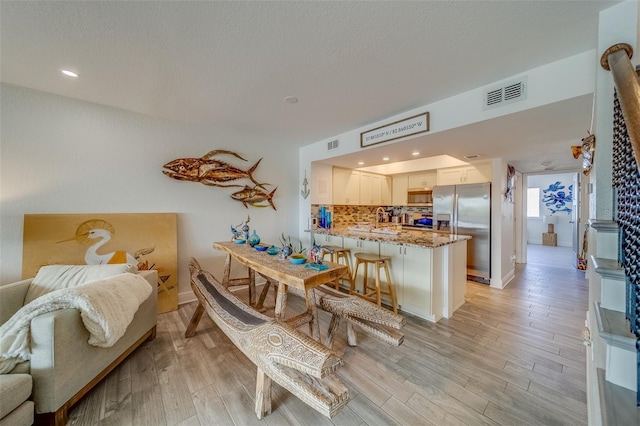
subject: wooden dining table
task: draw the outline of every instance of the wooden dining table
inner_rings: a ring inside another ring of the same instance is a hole
[[[290,324],[296,328],[308,322],[310,334],[315,340],[320,340],[320,336],[317,311],[315,300],[314,289],[322,284],[335,282],[336,279],[344,275],[347,270],[347,265],[328,262],[322,262],[329,267],[323,270],[317,270],[306,268],[304,264],[299,265],[291,263],[289,259],[283,259],[278,255],[270,255],[265,251],[259,251],[247,244],[239,244],[229,241],[223,242],[214,242],[213,247],[227,254],[222,283],[225,287],[244,284],[249,285],[249,293],[250,305],[256,309],[261,310],[268,285],[277,283],[277,289],[274,315],[277,320],[284,321]],[[291,318],[285,318],[288,287],[294,287],[304,292],[306,301],[306,311]],[[230,278],[232,260],[248,267],[248,278]],[[256,302],[255,276],[256,273],[265,278],[267,282],[259,300]]]

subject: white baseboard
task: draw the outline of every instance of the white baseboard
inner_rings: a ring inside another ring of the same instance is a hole
[[[195,295],[192,290],[188,290],[187,292],[179,293],[178,296],[178,305],[180,305],[192,302],[197,300]]]

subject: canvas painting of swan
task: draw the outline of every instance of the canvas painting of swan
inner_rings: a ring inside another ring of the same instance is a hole
[[[85,264],[90,265],[127,263],[135,266],[139,269],[154,269],[158,271],[158,313],[177,309],[178,292],[176,215],[172,213],[123,213],[121,214],[37,214],[24,216],[23,256],[22,271],[23,278],[33,277],[41,266],[52,264]]]

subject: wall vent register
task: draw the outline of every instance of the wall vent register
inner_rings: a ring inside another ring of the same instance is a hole
[[[333,150],[338,148],[339,146],[339,140],[337,139],[330,141],[327,144],[327,150]]]
[[[527,80],[526,76],[516,81],[512,81],[499,87],[495,87],[485,90],[483,97],[483,108],[484,110],[524,100],[527,98],[526,86]]]

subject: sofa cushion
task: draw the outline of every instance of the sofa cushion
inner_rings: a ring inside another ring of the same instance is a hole
[[[89,282],[103,279],[127,272],[134,272],[138,269],[135,265],[123,264],[107,264],[103,265],[50,265],[41,267],[30,285],[25,298],[24,305],[43,295],[55,290],[78,286]]]
[[[35,405],[33,401],[26,401],[21,405],[6,416],[0,419],[0,426],[29,426],[33,425],[34,421],[35,410],[34,407]]]
[[[30,374],[30,361],[25,361],[16,365],[8,374]]]
[[[19,406],[30,397],[32,390],[32,377],[27,374],[2,374],[0,377],[0,397],[2,401],[0,405],[0,418],[2,418]]]

